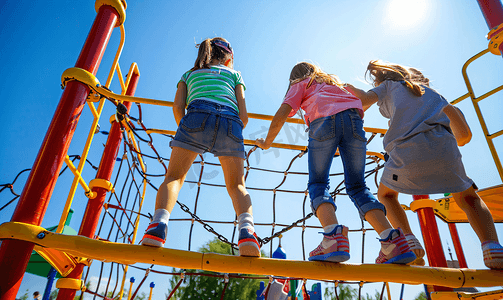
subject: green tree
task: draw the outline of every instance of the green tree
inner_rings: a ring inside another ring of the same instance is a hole
[[[27,289],[24,295],[19,298],[21,300],[27,300],[29,296],[28,291],[30,290]]]
[[[329,287],[325,288],[324,299],[327,300],[337,300],[335,299],[344,300],[353,300],[358,299],[358,289],[352,287],[346,284],[339,284],[337,288],[337,297],[336,295],[334,287]],[[380,300],[381,295],[379,291],[375,291],[375,296],[368,295],[370,294],[363,295],[361,299],[366,300]],[[383,299],[387,299],[384,296]]]
[[[171,300],[190,299],[203,299],[207,300],[216,299],[220,299],[225,285],[224,279],[220,277],[216,277],[195,275],[196,276],[186,276],[184,281],[172,296]],[[260,280],[256,279],[252,279],[230,278],[226,289],[224,299],[229,300],[243,300],[256,299],[256,292],[259,288],[260,284]],[[200,248],[198,252],[207,253],[217,253],[221,254],[232,255],[231,246],[215,238]],[[172,291],[180,280],[180,276],[176,275],[170,279],[169,283],[170,287],[169,292],[166,296]],[[186,273],[214,274],[216,273],[196,270],[187,269]],[[174,274],[181,271],[173,268]],[[263,257],[266,254],[262,253]]]
[[[427,297],[425,292],[422,292],[418,294],[414,299],[415,300],[427,300]]]

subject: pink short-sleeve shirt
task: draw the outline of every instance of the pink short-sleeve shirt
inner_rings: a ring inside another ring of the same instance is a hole
[[[318,84],[320,83],[313,82],[310,87],[306,89],[306,88],[311,78],[308,78],[300,82],[291,86],[283,102],[285,104],[287,104],[293,108],[288,117],[292,117],[300,108],[304,109],[306,125],[319,118],[333,115],[348,109],[355,108],[358,110],[362,119],[364,114],[362,106],[361,100],[351,94],[347,91],[337,86],[324,83]]]

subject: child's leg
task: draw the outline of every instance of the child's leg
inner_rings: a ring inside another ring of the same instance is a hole
[[[453,193],[453,197],[462,210],[467,214],[468,220],[482,244],[484,262],[486,266],[492,269],[503,269],[503,248],[499,243],[497,234],[492,216],[489,210],[484,202],[476,193],[473,187],[470,188],[460,193]]]
[[[417,238],[413,234],[410,228],[409,222],[405,212],[398,200],[398,195],[399,193],[394,190],[389,188],[381,182],[378,189],[378,200],[385,205],[387,213],[387,217],[394,228],[401,228],[408,242],[410,248],[418,258],[422,258],[425,254],[424,249]]]
[[[404,234],[408,234],[412,233],[408,220],[404,210],[400,204],[398,200],[398,195],[399,193],[389,188],[382,183],[380,183],[378,189],[378,197],[379,201],[385,205],[387,213],[387,217],[394,228],[401,228]]]
[[[244,159],[238,157],[226,156],[219,156],[220,161],[224,175],[227,190],[232,201],[238,220],[239,240],[238,242],[239,252],[241,256],[245,256],[260,257],[260,247],[254,229],[252,210],[251,198],[245,187],[244,170]]]
[[[177,200],[178,195],[188,172],[198,154],[192,151],[178,147],[173,147],[170,159],[171,162],[168,166],[168,170],[166,174],[164,182],[160,186],[157,193],[156,198],[155,210],[152,222],[149,225],[140,243],[144,245],[162,247],[165,243],[167,232],[167,225],[170,214]]]
[[[452,194],[456,202],[462,210],[466,213],[468,220],[478,237],[481,243],[489,240],[492,241],[498,241],[498,238],[491,213],[485,204],[476,193],[473,187],[470,188],[462,192]]]

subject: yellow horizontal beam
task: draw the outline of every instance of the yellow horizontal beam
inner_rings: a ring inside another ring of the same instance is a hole
[[[126,264],[142,263],[168,266],[185,269],[196,269],[215,272],[281,276],[288,277],[297,277],[315,280],[334,280],[380,282],[384,281],[408,284],[426,284],[456,288],[463,287],[491,287],[500,285],[503,280],[503,271],[491,270],[457,269],[399,265],[355,264],[299,261],[262,258],[252,258],[209,253],[203,253],[163,248],[156,248],[137,245],[115,243],[95,240],[80,236],[70,236],[48,232],[43,228],[38,226],[14,222],[0,224],[0,239],[16,239],[34,243],[40,246],[60,250],[74,255],[96,260]]]
[[[297,150],[302,151],[306,150],[307,146],[297,145],[278,143],[272,143],[271,147],[276,148],[286,149],[293,150]],[[146,132],[148,134],[154,133],[158,134],[175,135],[176,131],[169,130],[155,129],[147,129]],[[382,153],[370,151],[367,151],[367,155],[375,156],[380,158],[380,159],[384,160],[384,157]],[[244,139],[244,144],[249,145],[255,145],[255,141],[254,140]],[[371,132],[375,132],[380,131],[382,129],[369,128],[369,130],[377,130],[375,131],[369,131]],[[339,154],[338,150],[337,152],[337,156]]]
[[[494,291],[484,292],[478,293],[456,292],[434,292],[430,295],[432,300],[447,300],[451,299],[454,300],[465,299],[488,300],[503,299],[503,290],[496,290]]]

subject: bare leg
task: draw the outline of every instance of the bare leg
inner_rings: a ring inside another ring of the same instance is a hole
[[[376,231],[379,235],[383,231],[387,229],[392,229],[392,227],[383,211],[379,209],[374,209],[369,211],[365,214],[365,218],[371,225]]]
[[[404,234],[408,234],[412,233],[406,214],[404,210],[401,206],[398,200],[398,192],[394,191],[380,182],[378,190],[378,197],[379,201],[385,205],[387,212],[387,217],[394,228],[400,227]]]
[[[198,154],[195,152],[179,147],[173,147],[167,172],[163,183],[161,184],[157,193],[155,209],[166,209],[171,213],[178,197],[179,192],[183,184],[187,174]]]
[[[219,159],[223,170],[226,187],[230,197],[231,197],[235,212],[238,216],[243,213],[248,213],[252,214],[252,209],[251,198],[245,187],[244,170],[244,159],[238,157],[224,156],[220,156]]]
[[[322,203],[318,208],[317,207],[316,214],[323,228],[329,225],[336,224],[338,223],[335,213],[335,209],[333,205],[329,203]]]
[[[485,203],[479,198],[472,186],[470,188],[462,192],[452,194],[456,202],[462,210],[466,213],[469,222],[481,242],[490,241],[498,241],[498,238],[493,219],[491,213]]]

